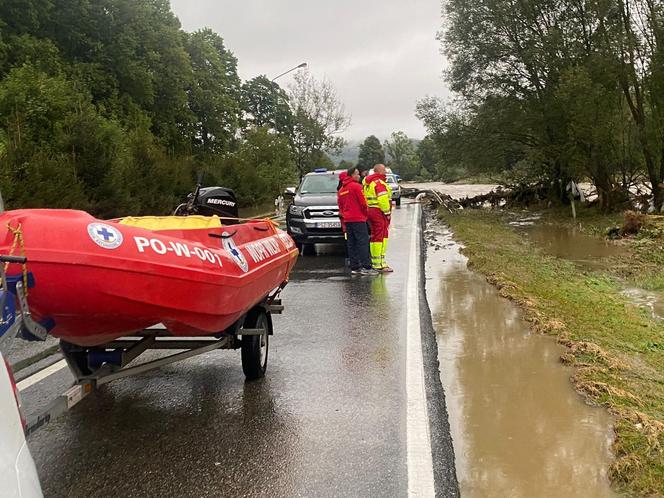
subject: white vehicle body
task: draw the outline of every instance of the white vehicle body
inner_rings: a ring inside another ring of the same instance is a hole
[[[0,352],[0,491],[0,496],[8,498],[24,498],[43,497],[41,488],[33,460],[26,443],[23,426],[15,392],[16,388],[4,358]]]

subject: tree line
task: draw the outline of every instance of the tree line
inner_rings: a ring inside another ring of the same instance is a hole
[[[302,71],[295,73],[293,84],[286,90],[262,74],[243,83],[237,73],[237,60],[220,35],[208,28],[191,33],[183,31],[167,0],[0,0],[0,188],[8,207],[76,207],[107,217],[131,213],[169,213],[179,202],[202,172],[205,183],[234,187],[242,205],[268,201],[310,168],[331,164],[326,152],[334,152],[344,143],[340,136],[350,122],[331,84]]]
[[[345,159],[340,162],[339,167],[346,169],[354,165],[362,171],[370,170],[375,164],[384,164],[389,167],[404,180],[425,181],[437,180],[448,181],[454,181],[459,179],[464,175],[459,172],[451,172],[444,167],[436,152],[435,145],[431,137],[427,137],[422,140],[415,140],[410,138],[402,131],[397,131],[392,133],[388,139],[383,142],[374,135],[368,136],[359,146],[358,160],[354,163]]]
[[[444,24],[438,38],[449,63],[446,77],[456,99],[444,105],[439,99],[427,98],[419,102],[417,113],[426,126],[436,154],[444,168],[461,168],[468,171],[490,173],[510,184],[530,185],[540,183],[548,186],[551,198],[565,199],[568,181],[589,179],[596,187],[601,207],[609,211],[624,200],[628,189],[636,184],[649,186],[654,204],[660,210],[664,201],[664,2],[649,0],[505,0],[446,0],[443,9]]]

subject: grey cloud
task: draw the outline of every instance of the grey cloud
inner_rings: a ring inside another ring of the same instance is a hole
[[[327,77],[337,89],[354,122],[345,135],[350,139],[360,139],[372,133],[385,137],[393,130],[402,130],[414,137],[421,138],[425,131],[414,116],[415,102],[427,94],[445,96],[447,91],[442,79],[443,60],[435,36],[441,22],[439,0],[375,0],[322,2],[295,0],[247,0],[240,2],[205,0],[171,0],[173,10],[180,19],[185,29],[190,31],[209,26],[223,36],[229,49],[239,58],[239,73],[245,80],[261,73],[273,76],[303,61],[309,62],[311,72],[318,78]],[[279,84],[288,85],[288,77],[284,77]]]

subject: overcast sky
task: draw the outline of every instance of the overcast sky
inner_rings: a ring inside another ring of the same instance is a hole
[[[187,32],[208,26],[224,38],[226,45],[239,60],[239,75],[244,81],[262,73],[272,77],[302,62],[308,62],[311,73],[317,78],[327,77],[334,85],[352,118],[352,124],[345,134],[346,139],[363,139],[371,133],[385,139],[392,131],[401,130],[413,138],[423,138],[425,131],[414,115],[415,102],[426,95],[447,96],[447,91],[442,78],[443,60],[435,37],[441,23],[441,0],[339,0],[320,2],[313,0],[171,0],[172,8]],[[290,74],[278,80],[280,85],[288,86]]]

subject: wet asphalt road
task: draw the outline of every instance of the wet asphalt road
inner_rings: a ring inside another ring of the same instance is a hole
[[[344,254],[332,246],[320,246],[318,256],[301,257],[282,296],[286,309],[283,315],[274,317],[275,334],[271,339],[267,378],[247,384],[242,374],[239,351],[217,351],[106,385],[68,412],[30,437],[29,444],[47,497],[150,496],[405,496],[408,491],[406,443],[406,289],[411,234],[416,221],[413,207],[406,206],[395,213],[388,258],[396,273],[372,278],[351,276],[343,271]],[[442,390],[433,380],[438,378],[433,332],[423,339],[434,462],[437,494],[454,497],[457,493],[453,457]],[[72,379],[65,368],[21,393],[28,410],[67,388]],[[422,306],[423,330],[431,326],[427,307]]]

